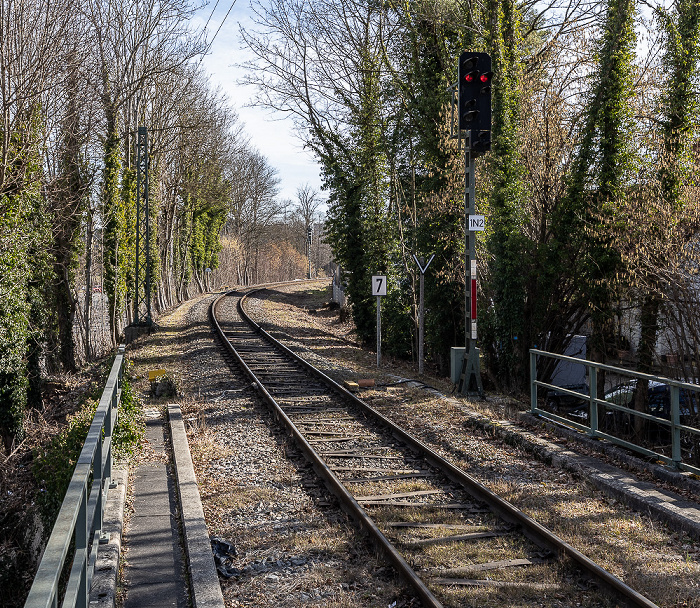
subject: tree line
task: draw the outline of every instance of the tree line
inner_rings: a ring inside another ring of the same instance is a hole
[[[426,352],[446,372],[450,346],[464,345],[464,159],[450,128],[449,88],[457,81],[457,59],[463,50],[489,52],[493,60],[492,151],[477,162],[477,210],[486,216],[487,230],[478,236],[479,338],[489,378],[501,388],[521,390],[528,381],[528,348],[564,352],[572,334],[590,333],[589,355],[602,362],[615,350],[629,349],[632,335],[640,370],[652,370],[661,333],[671,349],[697,359],[698,323],[695,277],[698,267],[697,137],[699,1],[681,0],[658,5],[644,0],[555,0],[549,4],[524,0],[368,2],[350,0],[259,0],[255,5],[256,26],[241,32],[253,56],[249,81],[257,85],[257,104],[293,114],[305,144],[319,159],[329,197],[327,236],[336,260],[347,272],[348,292],[359,337],[367,344],[374,342],[374,302],[369,290],[371,274],[389,274],[390,292],[383,302],[383,345],[397,356],[416,357],[418,272],[411,255],[436,255],[426,278]]]
[[[305,226],[297,226],[302,203],[278,202],[279,182],[275,168],[253,147],[228,99],[212,85],[201,64],[213,41],[192,26],[195,7],[186,0],[0,0],[0,255],[0,434],[8,451],[21,439],[26,406],[41,406],[41,378],[56,372],[69,372],[111,349],[134,318],[136,227],[136,133],[140,125],[148,128],[150,203],[151,299],[156,313],[218,283],[244,284],[277,277],[283,260],[287,279],[306,275]],[[318,222],[319,194],[305,185],[299,193],[314,202],[308,222]],[[280,238],[276,245],[270,262],[267,244]],[[290,220],[283,226],[285,207]],[[222,254],[227,267],[219,269]]]

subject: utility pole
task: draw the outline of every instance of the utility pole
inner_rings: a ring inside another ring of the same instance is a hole
[[[134,300],[134,325],[149,327],[153,325],[151,314],[151,272],[149,184],[148,137],[146,127],[138,127],[137,135],[136,166],[137,170],[136,191],[136,205],[137,209],[136,228],[135,291]]]

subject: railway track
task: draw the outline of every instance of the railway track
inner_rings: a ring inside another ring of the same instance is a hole
[[[466,590],[477,587],[499,588],[516,602],[546,595],[571,599],[574,606],[584,592],[587,605],[656,606],[572,547],[400,428],[270,336],[247,315],[243,304],[252,291],[222,295],[211,304],[210,319],[227,353],[240,366],[345,509],[364,528],[427,607],[458,606]],[[219,307],[225,301],[230,319],[219,319]]]

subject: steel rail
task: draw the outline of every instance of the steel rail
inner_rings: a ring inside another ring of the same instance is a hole
[[[539,546],[553,551],[572,560],[579,568],[612,590],[632,608],[659,608],[656,604],[627,585],[623,581],[600,566],[571,545],[493,492],[473,477],[445,459],[419,440],[404,430],[287,347],[268,333],[245,312],[243,305],[246,298],[266,288],[261,288],[249,291],[241,297],[238,303],[239,314],[254,330],[344,398],[378,421],[397,438],[419,453],[431,464],[442,471],[475,498],[485,503],[505,521],[520,526],[524,535]],[[314,462],[320,458],[275,401],[260,384],[251,371],[247,370],[256,386],[274,403],[273,408],[294,434],[299,436],[300,445],[306,445],[310,451],[309,456]],[[340,481],[321,460],[318,466],[328,470],[334,481],[330,483],[334,487],[338,484],[338,490],[347,495],[364,514],[364,511],[348,493]],[[216,321],[217,332],[229,349],[235,350],[229,343],[220,327]],[[224,294],[213,303],[211,309],[214,323],[216,305],[228,294]],[[235,357],[246,369],[248,368],[236,352]],[[391,547],[388,553],[396,552],[395,548],[382,536]],[[375,524],[369,520],[375,529]]]
[[[434,595],[368,515],[316,451],[308,442],[296,426],[262,384],[255,374],[245,362],[225,335],[216,317],[216,312],[219,302],[229,294],[224,294],[215,300],[210,307],[210,320],[227,351],[233,356],[259,392],[265,401],[273,410],[277,418],[282,421],[306,457],[312,464],[315,470],[326,482],[341,504],[360,524],[368,532],[375,543],[387,556],[407,582],[413,587],[425,606],[432,608],[442,608],[442,604]],[[256,324],[252,324],[256,332],[261,328]],[[239,312],[242,310],[239,300]]]

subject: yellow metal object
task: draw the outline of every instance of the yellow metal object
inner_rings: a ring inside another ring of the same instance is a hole
[[[149,381],[153,381],[160,377],[164,376],[167,373],[165,369],[158,369],[156,370],[152,370],[148,372]]]

